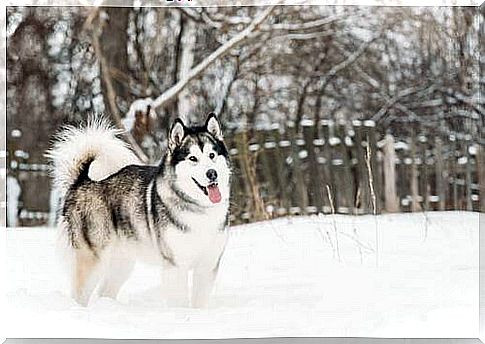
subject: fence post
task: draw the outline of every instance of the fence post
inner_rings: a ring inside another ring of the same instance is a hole
[[[325,194],[327,194],[327,190],[326,185],[329,185],[334,190],[334,177],[332,161],[332,155],[330,142],[331,132],[331,126],[333,125],[333,121],[329,119],[322,119],[320,123],[322,131],[322,135],[324,139],[323,156],[325,161],[324,168],[324,172],[325,176],[323,185],[321,185],[321,189],[325,190]],[[325,210],[329,213],[331,212],[331,203],[328,197],[324,197]]]
[[[478,146],[477,157],[477,169],[479,189],[480,205],[480,211],[485,213],[485,148],[483,144],[479,142]]]
[[[446,202],[446,189],[445,177],[447,177],[447,172],[445,176],[443,156],[443,144],[441,138],[438,136],[436,136],[435,141],[435,154],[436,158],[435,173],[435,177],[436,193],[439,197],[439,201],[438,208],[441,211],[445,210]]]
[[[307,210],[308,202],[308,197],[301,167],[299,152],[298,137],[296,124],[290,120],[287,124],[287,129],[291,143],[291,153],[293,169],[292,170],[294,178],[293,179],[294,187],[295,185],[294,192],[295,200],[297,205],[300,209],[300,214],[306,214]]]
[[[347,134],[346,129],[346,123],[342,121],[339,121],[335,129],[335,133],[340,141],[336,146],[342,161],[341,165],[335,168],[341,170],[338,180],[340,185],[337,190],[341,190],[341,195],[338,196],[337,210],[342,207],[347,208],[349,213],[353,213],[354,203],[354,181],[351,174],[351,162],[349,158],[348,149],[346,142],[346,138]]]
[[[286,156],[284,147],[287,147],[281,143],[284,142],[290,142],[287,140],[283,140],[280,131],[280,126],[275,123],[272,127],[272,137],[273,141],[266,142],[265,144],[266,148],[274,148],[273,152],[273,156],[274,166],[276,167],[277,177],[279,188],[279,194],[281,202],[281,206],[278,210],[278,214],[281,215],[288,213],[290,206],[291,202],[289,188],[290,181],[288,179],[288,174],[286,166],[285,168],[286,160]]]
[[[458,200],[458,185],[457,181],[458,179],[459,173],[458,169],[459,167],[457,159],[457,145],[458,147],[457,138],[453,135],[449,135],[450,146],[451,154],[450,162],[451,166],[450,171],[452,171],[452,175],[453,175],[452,179],[453,183],[452,188],[453,206],[453,210],[458,210],[459,201]]]
[[[416,138],[414,130],[411,137],[411,158],[412,156],[411,173],[410,185],[411,193],[411,211],[414,212],[421,211],[422,209],[418,199],[419,197],[419,192],[418,169],[417,164],[419,160],[417,156],[416,142]]]
[[[395,168],[396,154],[394,144],[394,139],[392,135],[388,134],[385,137],[385,143],[383,151],[384,153],[384,159],[383,163],[384,169],[384,188],[385,208],[387,212],[392,213],[399,211],[399,203],[396,190],[396,172]]]
[[[399,211],[404,212],[407,208],[407,200],[404,196],[408,195],[407,174],[407,167],[406,162],[408,158],[407,155],[408,147],[406,144],[398,143],[400,145],[395,144],[395,153],[397,158],[396,167],[395,165],[396,173],[396,190],[398,199],[397,199]]]
[[[308,195],[310,200],[310,205],[316,207],[317,213],[322,211],[323,203],[323,184],[319,169],[314,142],[318,137],[318,128],[314,122],[310,120],[303,120],[301,123],[305,142],[305,146],[308,153],[308,157],[309,165],[308,174],[310,187],[308,191]]]
[[[470,153],[470,149],[473,142],[471,141],[471,137],[467,137],[465,140],[465,144],[464,145],[466,152],[465,151],[466,160],[466,164],[465,168],[466,168],[465,176],[466,192],[465,191],[466,199],[466,210],[469,211],[473,211],[472,196],[472,157]]]
[[[267,196],[265,200],[265,204],[269,205],[278,206],[276,203],[277,199],[276,195],[277,193],[277,183],[275,180],[276,176],[272,169],[276,167],[276,165],[271,166],[269,150],[265,148],[265,143],[267,139],[268,135],[268,131],[264,130],[256,130],[256,136],[257,142],[259,146],[258,156],[257,157],[262,169],[262,176],[258,175],[259,179],[264,179],[259,181],[259,185],[263,186],[263,180],[266,185]]]
[[[419,194],[422,198],[422,208],[425,212],[429,210],[429,183],[427,153],[428,140],[425,134],[423,133],[418,136],[418,142],[417,155],[419,159],[420,165],[418,169],[419,191]]]

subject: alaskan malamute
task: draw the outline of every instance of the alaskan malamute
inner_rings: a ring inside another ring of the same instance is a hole
[[[144,166],[118,136],[120,132],[112,128],[106,120],[92,120],[83,128],[68,127],[61,131],[48,155],[53,162],[54,184],[60,195],[58,224],[72,255],[72,293],[78,304],[87,305],[93,292],[97,290],[99,295],[115,298],[130,274],[138,257],[162,265],[162,287],[169,305],[203,307],[207,304],[225,245],[230,193],[230,165],[219,122],[214,114],[210,114],[203,126],[186,126],[180,118],[175,121],[169,133],[167,152],[158,166]],[[192,274],[192,292],[189,285],[188,273]]]

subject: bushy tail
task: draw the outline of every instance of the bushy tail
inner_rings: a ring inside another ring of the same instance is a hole
[[[54,187],[59,197],[63,199],[66,193],[73,184],[80,178],[81,174],[86,174],[91,180],[100,180],[118,171],[125,166],[133,164],[142,164],[126,143],[119,138],[122,131],[114,128],[106,118],[100,117],[93,117],[88,120],[86,125],[79,128],[72,126],[66,126],[56,135],[52,148],[47,151],[46,156],[51,160],[53,167],[52,172],[54,180]]]

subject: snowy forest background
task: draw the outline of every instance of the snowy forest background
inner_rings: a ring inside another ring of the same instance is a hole
[[[485,211],[485,155],[483,135],[485,116],[483,92],[485,80],[482,72],[485,60],[479,56],[484,46],[484,8],[460,7],[411,8],[401,7],[276,6],[271,7],[151,8],[55,7],[7,7],[7,219],[10,226],[44,225],[52,220],[53,205],[47,163],[43,155],[53,134],[62,124],[83,122],[90,113],[106,113],[118,127],[128,129],[126,138],[145,161],[155,163],[163,152],[167,130],[173,119],[180,116],[189,121],[201,122],[208,112],[215,111],[223,124],[234,166],[232,223],[253,221],[290,214],[335,213],[351,214],[458,209]]]

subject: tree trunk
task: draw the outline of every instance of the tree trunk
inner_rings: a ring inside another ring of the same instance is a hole
[[[194,56],[194,51],[196,40],[196,24],[191,20],[182,19],[184,22],[181,28],[181,45],[179,49],[181,52],[179,58],[177,80],[181,80],[185,78],[193,66]],[[178,114],[177,115],[188,120],[188,116],[193,112],[190,99],[191,95],[190,89],[186,88],[178,94],[177,110]]]
[[[116,104],[119,104],[119,99],[127,101],[130,93],[128,87],[119,75],[127,72],[128,68],[127,39],[128,41],[127,32],[130,8],[103,7],[101,11],[107,13],[107,18],[103,25],[102,33],[99,38],[101,52],[105,60],[106,64],[103,68],[107,68],[112,81]],[[107,103],[108,94],[106,81],[102,78],[102,90],[105,101]],[[109,111],[109,105],[105,108]]]

